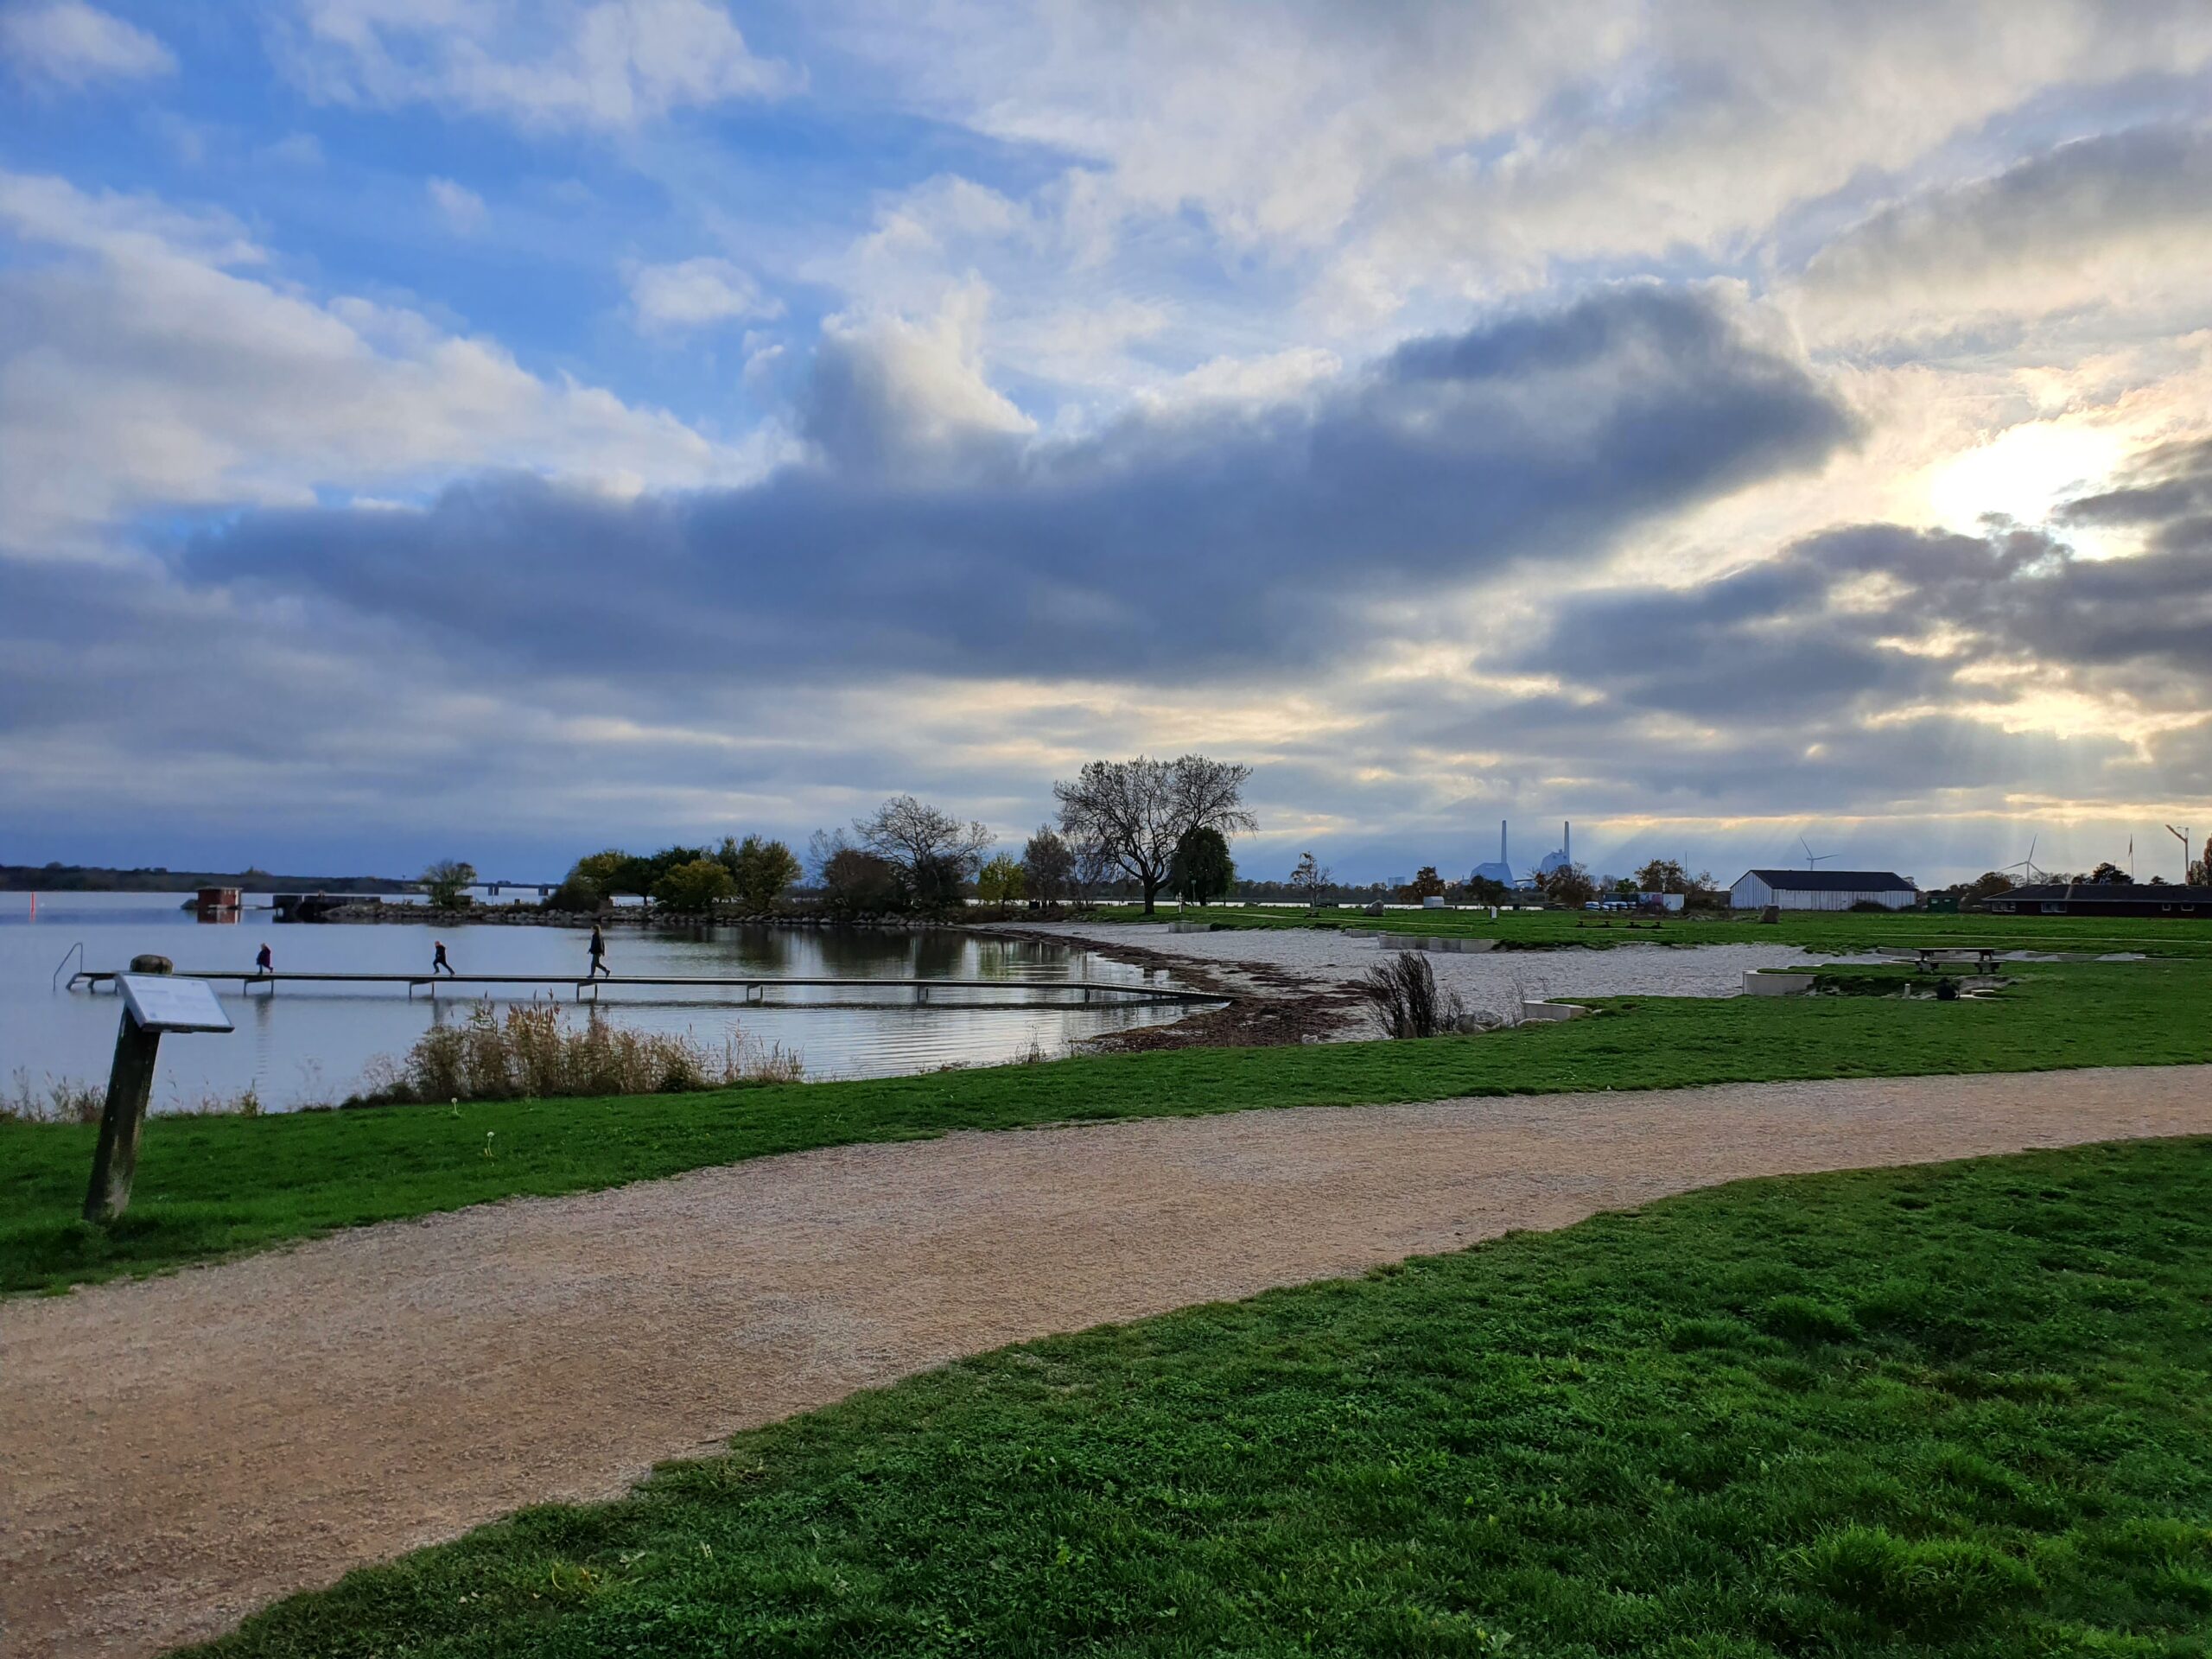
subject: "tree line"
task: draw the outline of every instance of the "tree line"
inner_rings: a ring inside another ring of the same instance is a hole
[[[718,848],[675,845],[647,855],[613,848],[578,859],[548,903],[549,909],[591,912],[624,897],[640,898],[682,912],[705,912],[728,906],[763,915],[798,895],[836,914],[933,913],[963,906],[971,893],[993,905],[1082,906],[1128,892],[1150,913],[1164,892],[1201,904],[1228,896],[1237,880],[1228,837],[1258,827],[1243,798],[1250,767],[1187,753],[1173,760],[1149,758],[1089,762],[1075,778],[1053,784],[1057,815],[1028,837],[1019,855],[999,849],[988,827],[902,793],[846,828],[816,830],[803,859],[782,841],[757,835],[724,837]],[[452,903],[474,877],[468,867],[448,860],[424,875],[434,902]]]

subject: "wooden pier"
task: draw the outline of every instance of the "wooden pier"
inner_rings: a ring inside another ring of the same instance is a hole
[[[177,977],[200,979],[273,996],[279,985],[404,986],[410,1001],[419,990],[435,997],[441,988],[475,986],[571,991],[575,1001],[594,1003],[601,988],[637,988],[678,993],[736,992],[741,1005],[794,1008],[844,1008],[919,1006],[944,1009],[1006,1010],[1219,1004],[1237,1000],[1230,995],[1136,982],[1050,980],[791,977],[772,976],[717,976],[376,973],[294,971],[210,970],[178,973]],[[844,990],[888,990],[901,993],[900,1001],[770,1001],[779,988]],[[78,969],[67,981],[70,990],[112,988],[118,971]],[[1026,1001],[943,1001],[935,993],[983,990],[1030,994]]]

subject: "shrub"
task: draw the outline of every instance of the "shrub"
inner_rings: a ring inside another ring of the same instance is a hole
[[[579,1028],[551,1003],[513,1004],[502,1014],[481,1002],[460,1023],[433,1027],[402,1058],[373,1063],[366,1101],[422,1102],[633,1095],[702,1090],[747,1083],[797,1081],[803,1072],[798,1058],[779,1047],[761,1048],[733,1033],[717,1051],[689,1036],[635,1031],[593,1015]]]
[[[1459,1028],[1466,1017],[1463,1002],[1455,990],[1440,994],[1430,963],[1420,951],[1400,951],[1392,959],[1372,969],[1357,988],[1383,1031],[1390,1038],[1425,1038]]]
[[[603,893],[588,881],[571,874],[545,901],[544,909],[558,912],[597,913],[606,902]]]
[[[820,873],[825,903],[832,909],[847,914],[904,909],[906,900],[897,868],[887,860],[861,849],[848,847],[837,849],[823,862]]]
[[[470,900],[465,889],[476,883],[477,874],[473,866],[465,861],[441,860],[432,863],[423,872],[421,881],[432,907],[443,910],[464,907]]]
[[[105,1107],[105,1090],[97,1085],[48,1077],[41,1089],[33,1089],[28,1071],[19,1069],[14,1075],[11,1091],[0,1098],[0,1121],[18,1121],[29,1122],[92,1123],[99,1122]]]

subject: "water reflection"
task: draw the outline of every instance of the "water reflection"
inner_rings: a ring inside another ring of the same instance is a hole
[[[420,973],[441,938],[460,973],[582,974],[586,936],[578,931],[490,923],[275,926],[270,912],[249,907],[226,933],[203,933],[179,894],[42,894],[33,922],[25,895],[0,894],[0,1085],[16,1074],[95,1081],[105,1076],[118,1012],[113,997],[60,992],[48,983],[57,960],[81,939],[88,968],[115,969],[144,950],[172,957],[180,972],[249,969],[261,944],[272,943],[280,970]],[[601,992],[605,1017],[638,1028],[686,1033],[716,1048],[729,1036],[798,1051],[811,1077],[893,1074],[952,1064],[993,1064],[1039,1050],[1057,1055],[1081,1038],[1178,1017],[1173,1008],[822,1007],[852,995],[829,988],[778,993],[798,1007],[734,1007],[718,993],[617,988]],[[409,1001],[398,988],[293,984],[270,996],[222,990],[238,1032],[164,1043],[156,1096],[157,1110],[255,1089],[271,1109],[336,1099],[358,1090],[372,1058],[404,1053],[430,1025],[475,1003],[474,986]],[[705,976],[747,973],[795,978],[1051,979],[1139,983],[1143,971],[1037,941],[986,939],[948,930],[915,931],[734,926],[668,931],[608,929],[609,963],[617,975]],[[961,1002],[1019,1001],[1018,993],[982,989],[961,993]],[[531,1000],[532,988],[519,985],[497,1001]]]

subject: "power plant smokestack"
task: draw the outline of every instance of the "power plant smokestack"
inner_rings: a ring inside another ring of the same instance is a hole
[[[1567,865],[1571,867],[1573,861],[1571,853],[1571,822],[1563,821],[1563,838],[1562,851],[1565,855]]]
[[[1509,862],[1507,850],[1507,821],[1502,818],[1501,824],[1500,856],[1499,862],[1505,865]]]

